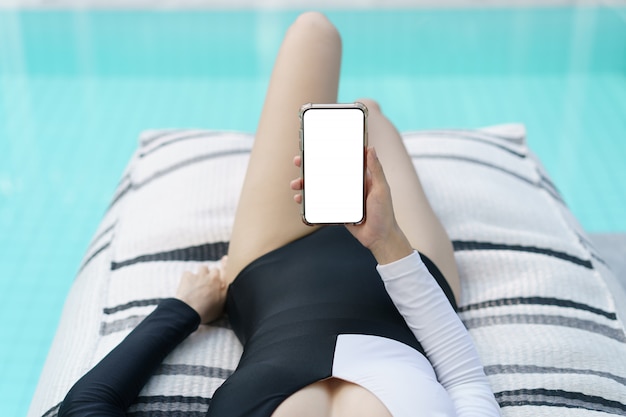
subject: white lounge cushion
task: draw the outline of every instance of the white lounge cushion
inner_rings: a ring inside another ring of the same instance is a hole
[[[503,125],[483,129],[409,132],[403,135],[428,195],[452,239],[463,285],[460,315],[475,341],[504,416],[589,416],[626,414],[626,340],[624,324],[617,312],[616,297],[625,308],[626,294],[611,294],[603,279],[611,274],[560,197],[538,160],[527,147],[523,125]],[[154,308],[158,300],[173,295],[181,272],[218,259],[226,253],[235,209],[253,139],[251,134],[197,130],[145,131],[86,255],[66,303],[62,318],[28,415],[33,416],[55,416],[60,402],[73,383],[128,334],[133,327]],[[203,326],[168,356],[130,411],[132,415],[150,415],[157,411],[204,415],[214,391],[235,368],[242,349],[225,319],[211,326]]]

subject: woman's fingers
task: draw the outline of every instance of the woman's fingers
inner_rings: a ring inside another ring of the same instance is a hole
[[[292,190],[299,191],[303,190],[303,182],[302,178],[297,178],[293,180],[292,180],[290,184]],[[301,193],[298,193],[293,196],[295,202],[299,204],[302,202],[302,197]]]
[[[293,180],[292,180],[290,184],[291,189],[294,190],[302,190],[303,183],[302,178],[297,178]]]
[[[301,177],[300,177],[291,181],[290,186],[292,190],[297,191],[301,191],[303,188],[303,181]],[[293,161],[295,166],[300,167],[301,165],[301,158],[299,155],[294,157]],[[295,194],[293,197],[295,202],[299,204],[301,203],[302,199],[302,195],[300,194]]]

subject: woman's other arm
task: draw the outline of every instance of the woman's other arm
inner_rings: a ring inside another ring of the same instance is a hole
[[[392,300],[423,347],[437,375],[439,381],[449,394],[459,417],[483,417],[500,416],[499,409],[477,353],[469,334],[443,292],[422,261],[418,253],[412,249],[408,240],[395,220],[390,191],[381,165],[371,149],[367,158],[369,175],[367,203],[367,221],[361,225],[348,227],[352,232],[373,254],[379,263],[378,271]]]
[[[378,269],[389,295],[422,346],[437,375],[439,381],[449,394],[459,417],[483,417],[500,416],[499,408],[485,374],[477,352],[469,334],[443,292],[423,263],[417,252],[413,252],[411,255],[386,265],[379,265]]]
[[[163,300],[151,314],[145,319],[115,348],[71,388],[60,407],[58,416],[124,416],[127,409],[135,399],[154,371],[168,354],[190,334],[195,331],[200,323],[210,322],[221,315],[225,298],[225,286],[221,269],[201,267],[197,275],[186,271],[182,276],[176,297]]]

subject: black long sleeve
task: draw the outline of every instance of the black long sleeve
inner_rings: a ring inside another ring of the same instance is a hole
[[[75,416],[123,416],[151,375],[169,353],[190,334],[197,329],[201,319],[194,310],[182,301],[173,298],[163,300],[152,313],[143,320],[125,339],[72,387],[65,398],[59,410],[58,417]]]

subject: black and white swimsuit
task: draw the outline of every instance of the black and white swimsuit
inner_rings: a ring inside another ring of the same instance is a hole
[[[238,367],[213,396],[207,415],[211,417],[269,417],[286,398],[312,383],[332,377],[349,381],[368,389],[383,403],[394,417],[414,417],[419,409],[420,416],[499,416],[498,408],[469,335],[453,309],[454,299],[445,279],[430,260],[417,252],[392,264],[377,266],[375,258],[342,226],[324,228],[258,258],[243,270],[229,288],[226,307],[234,330],[245,348]],[[60,410],[60,415],[86,415],[81,394],[120,380],[107,374],[124,365],[110,361],[129,359],[127,352],[115,355],[127,345],[145,344],[147,334],[163,331],[150,321],[159,322],[161,305],[108,356],[73,387]],[[180,341],[198,326],[196,316],[185,328],[175,339]],[[176,300],[167,300],[164,309],[189,309],[185,304]],[[150,368],[141,385],[165,355],[160,354],[157,364],[144,364],[141,369]],[[127,408],[133,397],[122,401]]]

